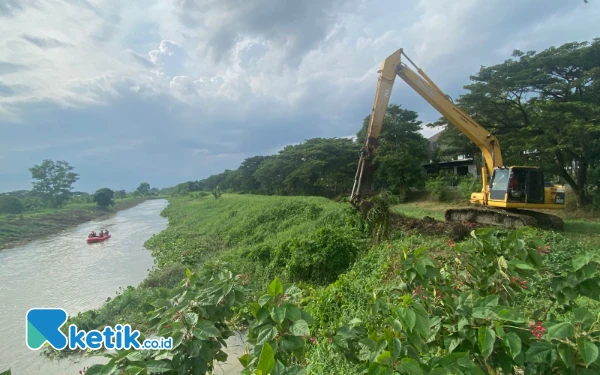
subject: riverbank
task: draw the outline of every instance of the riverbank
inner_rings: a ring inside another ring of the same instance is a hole
[[[105,218],[119,211],[131,208],[149,199],[147,196],[142,198],[130,198],[115,200],[115,205],[106,209],[101,209],[95,204],[80,204],[59,209],[28,213],[21,215],[0,215],[0,250],[11,248],[23,245],[29,242],[55,233],[92,220]]]
[[[277,197],[225,194],[220,198],[192,196],[169,198],[170,204],[162,213],[168,218],[168,228],[145,243],[152,252],[158,266],[140,286],[128,289],[98,309],[72,318],[70,322],[90,330],[126,321],[146,333],[156,332],[177,339],[179,345],[171,354],[187,356],[188,350],[220,346],[216,339],[241,325],[249,328],[248,342],[256,346],[241,361],[256,369],[258,357],[279,362],[284,367],[300,366],[312,374],[359,373],[365,370],[398,370],[402,373],[442,373],[441,364],[468,373],[481,373],[482,369],[502,369],[505,373],[514,367],[538,373],[564,369],[565,363],[550,361],[544,356],[560,358],[557,350],[566,342],[573,342],[572,362],[577,366],[593,362],[576,348],[600,345],[596,337],[580,343],[570,322],[582,318],[581,330],[600,310],[598,290],[600,283],[599,265],[592,258],[583,233],[522,230],[477,229],[472,238],[466,229],[431,219],[422,220],[397,214],[391,216],[392,234],[381,243],[372,243],[368,225],[346,204],[315,197]],[[166,352],[142,361],[113,363],[106,368],[181,367]],[[204,367],[224,358],[217,348],[210,357],[192,358]],[[564,306],[568,304],[579,307],[574,317]],[[400,204],[395,211],[410,211],[410,206]],[[266,342],[272,350],[263,355]],[[537,336],[542,324],[546,333]],[[195,335],[182,337],[188,330]],[[187,301],[173,306],[172,301]]]

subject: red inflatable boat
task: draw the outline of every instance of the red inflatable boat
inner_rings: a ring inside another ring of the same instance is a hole
[[[105,240],[111,237],[110,233],[108,236],[96,237],[88,237],[86,241],[88,242],[86,243],[100,242]]]

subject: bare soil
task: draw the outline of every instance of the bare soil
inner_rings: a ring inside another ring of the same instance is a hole
[[[473,223],[464,223],[441,221],[436,220],[430,216],[426,216],[421,219],[407,217],[397,214],[392,214],[391,221],[392,229],[395,231],[414,232],[426,235],[442,235],[454,241],[459,241],[468,236],[473,229],[484,227],[485,225]]]

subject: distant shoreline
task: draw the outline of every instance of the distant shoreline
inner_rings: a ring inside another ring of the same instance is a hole
[[[108,209],[102,209],[94,205],[87,207],[78,207],[63,209],[52,212],[35,215],[36,214],[24,215],[12,215],[12,218],[6,217],[0,219],[0,251],[21,246],[45,236],[49,236],[59,231],[65,230],[92,220],[106,218],[120,211],[134,207],[149,199],[161,199],[154,197],[137,198],[125,199],[116,201],[114,206]]]

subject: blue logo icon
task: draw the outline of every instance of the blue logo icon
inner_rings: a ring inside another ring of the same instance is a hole
[[[36,350],[40,349],[46,342],[57,350],[62,350],[68,345],[68,338],[60,331],[60,327],[66,322],[68,316],[65,310],[60,308],[32,308],[27,312],[26,319],[26,342],[29,349]]]
[[[134,329],[128,324],[117,324],[115,328],[108,326],[104,328],[102,332],[97,330],[79,330],[75,324],[68,325],[68,338],[60,329],[67,321],[68,315],[64,309],[58,308],[32,308],[26,314],[26,342],[29,349],[38,350],[47,343],[57,350],[64,350],[67,346],[73,350],[78,348],[84,350],[88,349],[97,350],[102,348],[119,350],[132,348],[139,349],[152,349],[156,350],[167,349],[172,349],[173,341],[172,337],[145,340],[140,342],[140,332]]]

